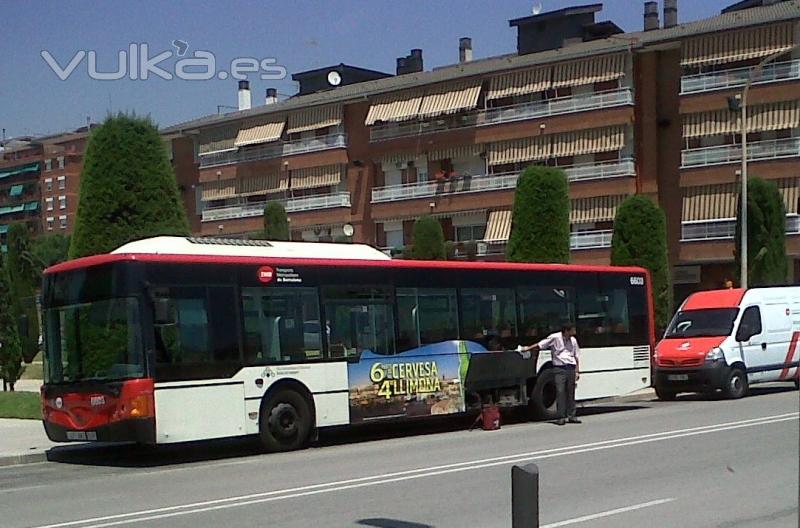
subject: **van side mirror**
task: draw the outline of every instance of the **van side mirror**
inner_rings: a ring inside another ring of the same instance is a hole
[[[175,310],[174,303],[171,299],[163,298],[156,298],[153,300],[154,312],[154,324],[159,325],[173,325],[177,323],[175,319]]]

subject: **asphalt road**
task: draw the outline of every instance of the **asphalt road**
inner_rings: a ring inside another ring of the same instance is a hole
[[[263,455],[249,442],[215,443],[153,451],[131,448],[59,453],[59,461],[0,468],[0,527],[74,528],[124,526],[169,527],[335,527],[360,526],[388,528],[511,527],[511,465],[535,462],[540,468],[542,526],[613,527],[617,526],[763,528],[798,527],[799,392],[782,388],[754,389],[755,395],[738,401],[683,399],[678,401],[593,405],[582,410],[583,424],[560,427],[546,423],[514,423],[493,432],[463,430],[464,420],[350,433],[335,432],[324,435],[318,445],[302,452]]]

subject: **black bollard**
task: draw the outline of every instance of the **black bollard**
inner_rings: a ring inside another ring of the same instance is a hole
[[[539,528],[539,467],[532,463],[525,466],[512,466],[512,528]]]

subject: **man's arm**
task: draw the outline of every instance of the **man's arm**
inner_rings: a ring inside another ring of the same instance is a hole
[[[580,348],[577,342],[577,340],[575,340],[575,352],[576,370],[575,377],[576,381],[578,381],[580,377]]]

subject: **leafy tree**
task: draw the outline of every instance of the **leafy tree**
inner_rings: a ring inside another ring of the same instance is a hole
[[[46,268],[65,261],[68,259],[68,255],[70,242],[70,237],[59,233],[48,235],[40,235],[33,240],[31,246],[31,251],[36,262],[39,273],[37,273],[37,280],[39,280],[42,270]]]
[[[87,146],[82,175],[76,223],[68,254],[72,258],[108,252],[130,241],[160,235],[188,235],[189,228],[174,174],[163,142],[156,127],[150,120],[130,115],[109,116],[102,125],[93,130]]]
[[[664,212],[650,199],[643,195],[635,195],[627,198],[618,208],[614,222],[611,252],[611,264],[618,266],[639,266],[649,270],[652,282],[657,332],[665,329],[671,318],[673,298],[666,240],[666,222]]]
[[[411,258],[418,260],[445,260],[446,256],[444,235],[441,225],[438,220],[429,216],[423,216],[414,223],[413,230],[413,240],[411,250]]]
[[[288,241],[290,237],[287,214],[282,204],[272,200],[265,205],[264,214],[264,229],[263,236],[265,240]]]
[[[15,223],[10,226],[8,233],[8,252],[6,258],[6,265],[12,302],[13,313],[15,321],[27,321],[26,327],[20,327],[19,337],[24,359],[30,363],[39,351],[38,341],[39,337],[38,317],[35,297],[38,278],[40,268],[32,250],[30,235],[27,225],[23,223]]]
[[[567,178],[562,170],[550,167],[538,166],[530,166],[519,176],[513,206],[511,231],[506,252],[507,261],[519,262],[569,263],[570,226],[569,221],[569,195]]]
[[[3,389],[13,391],[16,382],[24,371],[22,352],[15,315],[9,283],[8,275],[4,260],[0,258],[0,376],[3,380]]]
[[[748,287],[785,284],[788,270],[785,248],[786,213],[781,195],[775,183],[755,177],[748,179],[748,202],[747,206],[748,224]],[[741,198],[739,198],[735,240],[735,258],[737,277],[741,277]]]

